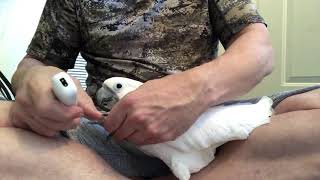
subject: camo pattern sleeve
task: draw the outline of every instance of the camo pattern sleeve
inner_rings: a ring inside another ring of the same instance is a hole
[[[213,33],[218,35],[220,40],[224,47],[227,47],[232,37],[248,25],[254,23],[265,23],[264,19],[259,15],[256,5],[252,0],[209,0],[209,8],[210,18],[213,29]]]
[[[47,0],[46,4],[43,11],[36,31],[27,51],[27,54],[37,59],[46,64],[58,67],[62,69],[68,69],[73,68],[75,61],[80,49],[80,36],[79,27],[77,19],[77,15],[76,6],[73,0]]]

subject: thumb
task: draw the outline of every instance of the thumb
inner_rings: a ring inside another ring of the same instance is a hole
[[[78,106],[80,106],[83,110],[84,116],[89,119],[96,120],[101,118],[102,117],[102,113],[97,110],[92,100],[87,94],[87,93],[83,91],[83,92],[80,93],[78,101]]]

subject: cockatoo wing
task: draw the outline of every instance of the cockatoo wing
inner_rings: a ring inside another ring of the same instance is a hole
[[[264,124],[269,123],[269,119],[272,114],[272,108],[271,108],[273,101],[267,97],[263,97],[258,103],[254,104],[238,104],[226,106],[219,106],[213,107],[209,109],[199,117],[197,121],[183,134],[174,141],[167,142],[167,144],[175,148],[185,152],[197,150],[205,149],[210,147],[215,148],[229,141],[236,140],[246,139],[249,135],[255,128]]]

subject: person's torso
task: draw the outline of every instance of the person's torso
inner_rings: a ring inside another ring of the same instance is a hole
[[[207,0],[81,0],[77,8],[83,44],[81,54],[88,61],[87,69],[89,76],[87,82],[89,94],[93,95],[106,78],[114,76],[123,76],[141,81],[146,81],[152,79],[159,78],[171,73],[183,71],[209,61],[216,57],[217,51],[217,37],[212,34],[210,24]]]

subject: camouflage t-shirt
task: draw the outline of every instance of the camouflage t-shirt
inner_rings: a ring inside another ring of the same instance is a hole
[[[251,23],[264,23],[263,18],[258,14],[256,6],[251,0],[47,0],[44,10],[37,29],[32,41],[28,48],[27,53],[49,65],[57,66],[63,69],[73,68],[78,52],[88,61],[86,69],[88,73],[87,86],[88,93],[93,97],[99,87],[106,78],[114,76],[123,76],[142,81],[158,78],[176,72],[185,70],[199,65],[214,59],[217,55],[217,47],[219,39],[226,48],[234,35]]]

